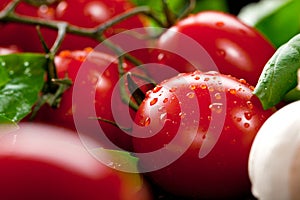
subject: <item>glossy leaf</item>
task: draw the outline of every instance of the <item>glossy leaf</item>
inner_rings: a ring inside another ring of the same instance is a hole
[[[279,1],[267,0],[262,0],[260,2],[248,5],[242,9],[238,16],[241,20],[250,25],[255,27],[261,32],[277,47],[278,47],[285,43],[291,38],[300,32],[300,19],[299,15],[300,5],[300,0],[283,0]]]
[[[38,95],[41,90],[43,86],[44,80],[44,68],[47,62],[46,57],[42,54],[36,54],[26,53],[24,54],[13,54],[0,56],[0,68],[5,69],[6,73],[1,73],[0,79],[5,78],[10,78],[0,88],[0,115],[3,119],[5,118],[10,120],[14,122],[17,122],[26,116],[30,112],[32,107],[36,102],[38,98]]]
[[[271,58],[268,62],[264,68],[254,92],[255,95],[258,96],[264,108],[267,109],[275,105],[281,101],[285,96],[285,95],[296,87],[298,81],[297,72],[300,67],[300,34],[298,34],[285,44],[280,47]]]

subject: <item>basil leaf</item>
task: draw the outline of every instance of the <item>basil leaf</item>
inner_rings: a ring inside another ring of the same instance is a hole
[[[9,80],[10,79],[6,70],[4,69],[6,68],[0,67],[0,89],[1,87],[1,86],[5,85]]]
[[[266,65],[263,70],[256,87],[254,93],[260,100],[265,110],[277,104],[284,98],[286,94],[297,86],[297,72],[300,67],[300,34],[298,34],[285,44],[280,47],[271,58]]]
[[[241,20],[248,24],[248,25],[253,26],[257,29],[269,39],[276,47],[280,47],[281,45],[285,43],[291,38],[300,32],[300,17],[299,19],[300,1],[298,0],[283,0],[279,1],[267,0],[261,0],[260,2],[251,4],[247,6],[242,9],[238,16]]]
[[[15,123],[13,122],[9,119],[5,117],[0,115],[0,137],[4,135],[5,134],[15,131],[19,129],[19,126]]]
[[[47,58],[42,54],[25,53],[23,54],[12,54],[0,56],[0,68],[4,69],[8,73],[3,73],[8,75],[9,80],[7,80],[5,84],[0,87],[0,115],[14,122],[18,122],[28,114],[30,113],[32,107],[38,99],[38,95],[42,88],[44,83],[44,67],[47,63]],[[7,79],[5,74],[3,77]],[[0,79],[2,79],[1,75]]]
[[[95,148],[90,150],[94,157],[103,163],[111,167],[124,172],[137,173],[139,172],[138,167],[138,163],[139,159],[128,152],[119,150],[112,150],[99,147],[100,148]]]

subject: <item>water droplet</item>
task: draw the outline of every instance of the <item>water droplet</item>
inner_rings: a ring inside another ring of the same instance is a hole
[[[160,62],[165,56],[165,54],[161,53],[160,53],[157,58]]]
[[[247,120],[251,120],[252,116],[253,115],[249,112],[245,112],[244,115]]]
[[[219,22],[216,22],[216,26],[221,27],[225,25],[225,23],[221,21],[217,21]]]
[[[203,89],[207,89],[207,86],[204,84],[203,84],[199,86],[201,87],[199,88]]]
[[[196,89],[196,85],[191,85],[188,87],[192,90],[195,90]]]
[[[150,102],[150,106],[152,106],[157,103],[158,99],[159,98],[153,98]]]
[[[242,120],[242,118],[238,117],[236,119],[237,122],[241,122]]]
[[[216,53],[217,53],[217,55],[224,57],[226,56],[226,52],[222,49],[218,49]]]
[[[210,86],[209,85],[208,89],[211,93],[212,92],[214,91],[214,87]]]
[[[162,86],[161,85],[157,85],[153,90],[153,93],[155,93],[159,92],[162,88]]]
[[[188,92],[186,96],[189,98],[194,98],[195,94],[194,92],[189,92],[189,94]]]
[[[168,98],[165,98],[163,101],[163,103],[167,103],[168,102]]]
[[[197,76],[193,79],[198,80],[200,80],[200,78],[201,77]]]
[[[162,106],[158,108],[158,109],[159,112],[163,112],[167,109],[163,106]]]
[[[233,95],[235,95],[237,93],[236,89],[228,89],[229,93]]]
[[[253,105],[251,101],[247,101],[246,103],[249,109],[253,109]]]
[[[247,128],[251,127],[250,126],[250,124],[248,123],[244,123],[244,127]]]
[[[168,113],[162,113],[160,116],[160,120],[163,122],[165,122],[167,114]]]
[[[30,68],[26,68],[24,71],[24,75],[28,76],[32,76]]]
[[[210,79],[211,78],[208,77],[204,78],[204,81],[209,81]]]
[[[171,87],[173,88],[169,89],[169,92],[175,92],[177,88],[175,87]]]
[[[215,93],[215,95],[214,95],[217,100],[221,99],[221,94],[219,93]]]
[[[179,115],[179,117],[184,118],[186,115],[186,113],[182,112],[180,112]]]
[[[147,117],[143,120],[145,121],[141,124],[145,126],[146,126],[150,125],[151,119],[148,117]]]
[[[248,82],[244,79],[239,79],[239,82],[243,84],[246,84]]]
[[[24,64],[25,67],[28,67],[30,63],[27,61],[25,61]]]
[[[249,89],[253,91],[254,91],[255,87],[253,86],[249,86]]]
[[[227,131],[230,129],[230,126],[225,126],[224,130]]]
[[[221,113],[222,111],[223,104],[221,103],[213,103],[209,105],[209,108],[213,111],[217,113]]]

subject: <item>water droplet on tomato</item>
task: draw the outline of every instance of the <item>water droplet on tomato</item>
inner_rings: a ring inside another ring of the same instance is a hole
[[[244,115],[247,120],[251,120],[252,116],[253,115],[249,112],[245,112]]]
[[[204,78],[204,81],[209,81],[210,79],[211,78],[208,77]]]
[[[215,95],[214,95],[217,100],[220,100],[221,98],[221,94],[219,93],[215,93]]]
[[[153,93],[155,93],[159,92],[162,88],[162,86],[161,85],[157,85],[153,90]]]
[[[216,53],[217,53],[217,55],[224,57],[226,56],[226,52],[222,49],[218,49]]]
[[[241,122],[242,120],[242,118],[238,117],[236,119],[237,122]]]
[[[228,89],[229,93],[233,95],[235,95],[237,93],[236,89]]]
[[[217,113],[221,113],[223,109],[223,104],[221,103],[213,103],[209,105],[209,108],[213,111]]]
[[[163,113],[160,115],[160,119],[162,123],[163,121],[163,124],[166,120],[167,113]]]
[[[196,85],[191,85],[188,87],[192,90],[195,90],[196,89]]]
[[[165,54],[161,53],[157,56],[157,58],[160,62],[165,56]]]
[[[150,102],[150,106],[152,106],[156,104],[158,100],[158,98],[153,98]]]
[[[253,105],[251,101],[247,101],[246,103],[249,109],[253,109]]]
[[[186,113],[182,112],[180,112],[179,115],[179,117],[184,118],[186,115]]]
[[[147,117],[143,120],[145,121],[141,124],[145,126],[146,126],[150,125],[151,119],[148,117]]]
[[[239,79],[239,82],[243,84],[246,84],[248,82],[244,79]]]
[[[198,80],[200,80],[200,78],[201,77],[197,76],[193,79]]]
[[[162,106],[158,108],[159,113],[160,112],[164,112],[166,110],[165,106]]]
[[[177,88],[175,87],[171,87],[173,88],[169,89],[169,92],[175,92]]]
[[[203,89],[207,89],[207,86],[204,84],[203,84],[199,86],[201,87],[199,88]]]
[[[163,101],[163,103],[167,103],[168,102],[168,98],[165,98]]]
[[[219,22],[216,22],[216,26],[221,27],[225,25],[225,23],[221,21],[217,21]]]
[[[251,127],[250,126],[250,124],[248,123],[244,123],[244,127],[247,128]]]
[[[186,96],[189,98],[194,98],[195,94],[194,92],[189,92],[189,94],[188,92]]]

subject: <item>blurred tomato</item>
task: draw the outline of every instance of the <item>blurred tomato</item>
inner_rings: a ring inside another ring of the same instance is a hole
[[[5,134],[1,131],[0,144],[0,184],[1,190],[0,195],[0,199],[6,200],[27,199],[65,199],[79,200],[86,199],[93,200],[99,199],[122,200],[141,199],[139,200],[150,199],[146,186],[139,174],[132,174],[118,171],[107,166],[98,161],[89,154],[75,134],[68,130],[56,127],[41,124],[23,123],[19,123],[19,129]]]
[[[116,16],[126,11],[132,7],[129,1],[125,0],[109,1],[111,0],[65,0],[61,1],[58,1],[51,6],[43,5],[39,7],[35,7],[24,2],[20,3],[15,10],[18,14],[36,17],[47,20],[62,20],[76,26],[87,28],[93,28],[106,22]],[[8,45],[15,44],[20,46],[25,51],[34,52],[39,51],[37,52],[43,51],[41,43],[39,40],[35,27],[23,24],[9,23],[8,24],[0,23],[1,32],[0,33],[0,45]],[[60,49],[81,49],[87,47],[94,47],[100,43],[87,37],[68,34],[63,43]],[[143,26],[141,19],[136,16],[125,20],[109,29],[105,32],[105,36],[108,37],[123,30],[126,30],[134,28],[139,28]],[[51,47],[57,35],[57,31],[44,28],[41,28],[43,36],[49,47]],[[10,0],[5,0],[0,3],[0,10],[2,10]]]

